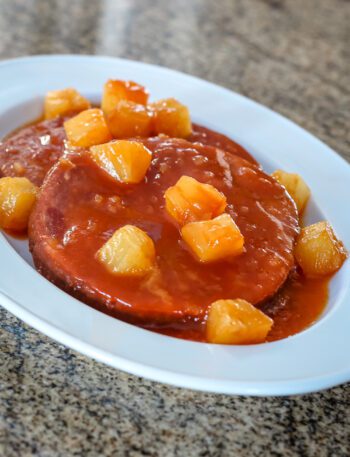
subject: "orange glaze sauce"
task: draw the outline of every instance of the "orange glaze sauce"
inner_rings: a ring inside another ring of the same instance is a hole
[[[261,310],[272,318],[274,322],[272,329],[268,335],[267,342],[279,340],[298,333],[307,328],[317,320],[324,310],[327,304],[328,298],[328,286],[331,278],[327,277],[319,279],[312,279],[304,277],[300,271],[291,274],[282,288],[270,299],[265,302],[260,308]],[[147,329],[166,335],[189,340],[204,342],[206,341],[205,332],[205,322],[194,322],[190,320],[186,322],[173,323],[170,327],[154,324],[144,325],[143,328]],[[16,239],[27,239],[27,232],[12,232],[7,230],[4,232]],[[127,320],[132,323],[132,319],[128,318]]]
[[[295,334],[307,328],[317,320],[324,310],[328,301],[328,286],[330,279],[329,277],[315,279],[306,277],[299,273],[294,273],[278,293],[260,308],[274,320],[274,324],[267,338],[267,341],[275,341]]]
[[[102,294],[112,300],[119,299],[119,307],[111,306],[107,309],[96,302],[87,302],[100,310],[129,322],[160,333],[190,340],[205,341],[205,312],[200,309],[223,296],[241,296],[229,293],[233,284],[223,282],[226,264],[218,264],[207,266],[199,265],[178,243],[178,232],[161,209],[163,189],[154,187],[155,179],[150,180],[124,192],[119,188],[119,197],[111,201],[116,191],[115,182],[103,172],[85,155],[71,158],[72,163],[64,161],[56,171],[55,184],[49,191],[49,217],[46,221],[46,227],[60,246],[55,255],[55,261],[69,272],[71,278],[78,277],[95,290],[94,295]],[[95,253],[112,234],[115,228],[127,223],[135,223],[149,233],[155,241],[157,254],[163,259],[159,265],[165,278],[164,288],[159,289],[158,279],[147,288],[136,279],[118,278],[106,272],[105,267],[95,260]],[[259,307],[274,320],[274,326],[267,340],[272,341],[292,335],[311,325],[323,311],[328,299],[328,279],[308,280],[299,273],[293,270],[283,287],[271,298]],[[160,312],[167,312],[169,316],[181,313],[183,317],[175,322],[157,318]],[[153,296],[154,290],[164,290],[164,294],[174,297],[177,312],[166,296]],[[212,294],[209,288],[214,279],[226,289]],[[151,196],[156,197],[154,210],[145,213],[146,203],[152,202]],[[174,168],[167,172],[165,185],[176,181],[172,175]],[[128,315],[123,312],[123,302],[134,311]],[[183,274],[188,270],[192,272],[190,279]],[[187,267],[177,272],[180,263]],[[252,275],[249,284],[256,282],[256,278]],[[180,309],[187,300],[188,304],[185,309]],[[126,207],[120,207],[120,197]],[[112,211],[108,209],[109,204],[116,208]],[[219,275],[213,279],[213,270]],[[101,197],[95,202],[96,195]],[[74,232],[68,227],[75,227]],[[185,292],[180,289],[186,286]],[[186,151],[187,159],[190,152]],[[242,265],[241,259],[236,260]]]
[[[296,334],[312,325],[320,316],[325,309],[328,299],[328,285],[331,278],[327,277],[319,279],[308,279],[299,272],[294,272],[290,276],[282,288],[270,299],[259,308],[273,319],[274,323],[266,341],[270,342],[282,339]],[[190,340],[206,342],[205,329],[205,322],[187,322],[185,323],[180,323],[171,327],[162,327],[154,325],[144,326],[144,328],[166,335]]]
[[[48,270],[56,272],[73,291],[79,288],[89,303],[93,300],[116,312],[127,313],[149,322],[181,321],[205,317],[206,309],[213,301],[224,298],[239,297],[257,304],[275,292],[283,283],[293,265],[292,249],[297,227],[296,212],[289,198],[276,182],[242,159],[227,154],[225,165],[231,166],[233,185],[225,178],[223,169],[217,161],[215,149],[174,140],[154,139],[152,164],[144,181],[134,186],[121,186],[98,167],[87,154],[79,154],[59,163],[51,173],[42,190],[42,196],[33,214],[31,229],[37,253],[46,262],[50,262]],[[239,256],[211,264],[202,264],[197,261],[182,242],[179,230],[165,211],[164,191],[186,173],[202,182],[210,183],[227,196],[227,212],[236,220],[245,239],[245,252]],[[117,229],[127,224],[135,225],[148,233],[154,241],[157,257],[157,268],[149,275],[142,278],[124,278],[113,275],[97,260],[95,254]],[[46,242],[47,238],[56,240],[58,244],[51,249]],[[279,218],[269,216],[281,210]]]

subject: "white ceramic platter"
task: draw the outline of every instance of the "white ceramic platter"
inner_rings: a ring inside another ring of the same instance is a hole
[[[108,365],[147,378],[183,387],[222,393],[248,395],[282,395],[303,393],[322,389],[350,380],[350,287],[350,264],[348,260],[331,282],[329,303],[327,309],[316,324],[295,336],[273,343],[249,346],[222,346],[191,342],[164,336],[144,330],[109,317],[72,298],[42,277],[34,270],[26,242],[16,240],[0,234],[0,303],[12,313],[30,325],[61,343]],[[312,189],[312,198],[306,217],[306,222],[328,219],[349,250],[350,244],[350,166],[327,146],[296,125],[268,109],[242,96],[196,78],[167,69],[141,63],[106,57],[78,56],[41,56],[2,62],[0,66],[0,137],[41,114],[43,97],[47,90],[73,86],[93,100],[98,102],[104,81],[111,78],[136,80],[149,88],[153,98],[176,97],[189,106],[194,121],[227,134],[244,146],[261,162],[267,172],[279,168],[300,173]]]

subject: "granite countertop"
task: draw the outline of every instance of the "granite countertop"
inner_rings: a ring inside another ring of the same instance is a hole
[[[202,77],[246,95],[285,115],[310,131],[350,161],[350,71],[350,2],[346,0],[175,0],[166,2],[161,0],[0,0],[0,59],[24,55],[48,53],[79,53],[112,55],[164,65]],[[229,456],[350,456],[350,384],[321,393],[287,398],[248,398],[208,394],[170,387],[135,377],[107,367],[66,348],[30,328],[1,308],[0,333],[0,455],[5,457],[40,456]]]

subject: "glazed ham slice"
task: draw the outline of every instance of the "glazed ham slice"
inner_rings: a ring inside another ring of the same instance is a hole
[[[294,264],[293,247],[299,228],[298,215],[295,205],[282,186],[252,163],[236,155],[217,148],[181,140],[155,137],[141,141],[153,152],[152,162],[144,181],[135,185],[122,185],[97,166],[86,151],[68,153],[54,166],[44,182],[39,199],[30,219],[29,234],[30,247],[37,269],[52,282],[84,302],[112,315],[140,323],[176,322],[203,319],[210,303],[220,299],[244,299],[253,304],[258,304],[275,293],[285,281]],[[212,185],[227,197],[226,211],[236,223],[244,237],[244,253],[234,257],[203,265],[195,259],[182,240],[179,229],[165,210],[164,192],[184,175],[191,176],[200,182]],[[117,229],[128,224],[139,227],[153,239],[156,253],[156,266],[150,274],[141,278],[121,278],[110,273],[96,257],[96,253]]]

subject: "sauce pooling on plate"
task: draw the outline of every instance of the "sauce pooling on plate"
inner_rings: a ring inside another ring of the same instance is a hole
[[[273,319],[274,323],[265,341],[270,342],[282,339],[291,336],[300,332],[307,328],[315,322],[324,311],[328,300],[328,287],[330,278],[310,279],[304,277],[300,272],[294,271],[287,280],[283,287],[272,297],[259,306],[261,310]],[[206,331],[205,322],[194,322],[177,323],[171,326],[155,324],[144,327],[166,335],[197,341],[206,342]]]

